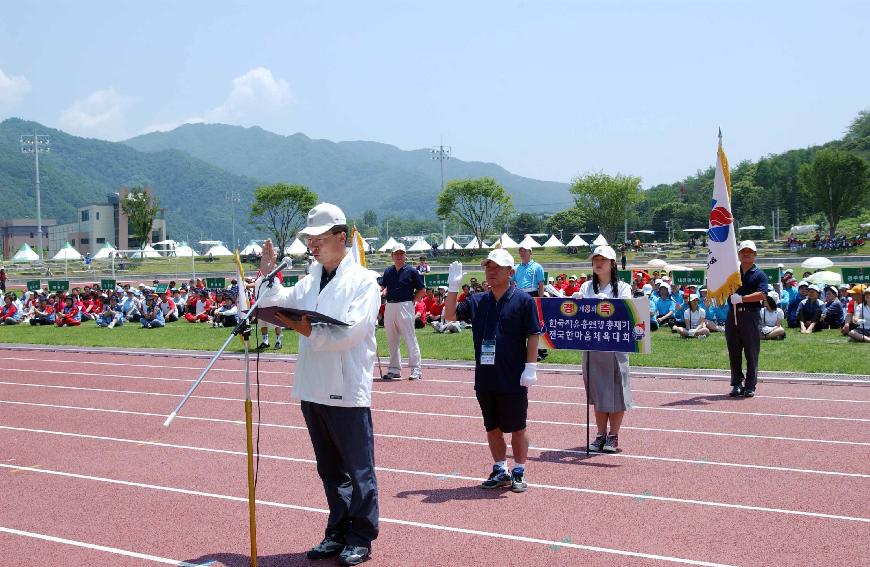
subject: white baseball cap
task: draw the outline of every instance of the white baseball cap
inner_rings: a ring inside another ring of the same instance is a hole
[[[651,284],[647,283],[642,287],[642,291],[644,295],[650,295],[653,289]]]
[[[485,266],[490,260],[500,266],[514,268],[515,266],[515,261],[512,255],[507,250],[500,248],[490,251],[486,259],[481,261],[481,266]]]
[[[402,252],[406,252],[406,248],[404,244],[400,243],[396,243],[393,247],[390,254],[395,253],[400,251]]]
[[[751,240],[745,240],[740,243],[738,247],[738,252],[743,250],[744,249],[749,249],[757,252],[757,248],[755,243]]]
[[[306,227],[299,231],[299,235],[306,235],[315,236],[323,234],[335,226],[348,224],[345,215],[341,209],[335,205],[325,202],[317,205],[308,212]]]
[[[667,283],[662,282],[658,287],[659,290],[663,288],[667,289],[670,293],[671,289],[671,286]]]
[[[611,246],[607,245],[600,245],[595,248],[593,252],[592,257],[597,256],[601,256],[607,259],[612,260],[616,260],[616,254],[614,250]]]
[[[688,299],[689,301],[690,302],[694,300],[699,300],[699,298],[698,294],[694,293],[690,294]]]
[[[769,292],[768,290],[767,296],[773,298],[773,300],[777,303],[778,303],[780,298],[778,293],[774,290],[770,290]]]
[[[809,286],[810,291],[811,290],[814,290],[818,292],[819,293],[821,293],[822,290],[821,290],[820,286],[816,285],[817,284],[813,284]]]

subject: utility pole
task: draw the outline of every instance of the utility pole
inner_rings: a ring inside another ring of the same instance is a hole
[[[443,192],[445,187],[444,182],[444,161],[451,159],[452,150],[450,146],[444,146],[443,144],[430,149],[431,159],[438,160],[440,164],[441,182],[441,191]]]
[[[231,220],[232,228],[232,245],[234,252],[238,247],[238,242],[236,241],[235,228],[235,215],[236,203],[240,202],[240,193],[231,191],[231,192],[226,193],[225,198],[231,204],[232,214],[232,222]]]
[[[43,259],[43,237],[41,213],[40,179],[39,172],[39,153],[48,153],[50,150],[50,140],[48,135],[39,135],[35,133],[32,135],[24,135],[20,136],[20,142],[21,152],[26,154],[33,153],[35,160],[35,181],[37,212],[38,254],[40,263]]]

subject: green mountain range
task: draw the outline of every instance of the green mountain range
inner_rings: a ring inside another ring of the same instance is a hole
[[[428,149],[405,151],[390,145],[368,141],[336,142],[312,139],[302,134],[283,136],[255,127],[248,128],[218,124],[187,124],[168,132],[155,132],[127,140],[126,144],[140,151],[151,152],[176,149],[235,174],[271,183],[280,181],[307,185],[323,199],[340,204],[349,215],[358,215],[369,208],[375,212],[422,218],[434,217],[435,203],[441,188],[440,168]],[[445,179],[489,176],[499,181],[512,196],[518,209],[525,204],[539,203],[541,195],[547,195],[548,202],[571,202],[567,184],[531,179],[512,174],[494,163],[468,162],[451,158],[444,163]]]

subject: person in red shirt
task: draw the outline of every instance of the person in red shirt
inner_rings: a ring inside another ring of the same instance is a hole
[[[61,311],[56,312],[55,323],[57,327],[69,326],[70,327],[79,326],[81,323],[81,314],[79,309],[75,304],[73,296],[67,296],[64,301],[64,305]]]
[[[432,311],[436,303],[435,293],[433,288],[427,286],[425,295],[423,298],[424,303],[425,301],[427,314],[431,317]]]
[[[185,319],[191,323],[208,321],[208,313],[211,309],[212,304],[207,291],[204,289],[199,292],[199,296],[194,296],[193,301],[193,309],[189,312],[185,314]]]
[[[460,302],[464,301],[467,297],[471,295],[472,292],[469,284],[463,284],[462,287],[462,291],[458,296],[458,297],[457,301]]]
[[[435,292],[434,300],[428,310],[429,314],[429,322],[440,321],[445,305],[445,300],[443,292],[441,289]]]
[[[19,323],[20,315],[16,306],[12,299],[12,295],[5,295],[4,299],[4,303],[0,309],[0,325],[14,325]]]
[[[421,298],[420,300],[415,303],[415,317],[414,324],[415,328],[421,328],[425,327],[428,315],[425,299]]]
[[[568,280],[567,284],[562,290],[562,291],[566,297],[571,297],[574,293],[579,292],[580,286],[577,281],[577,277],[575,275],[571,275]]]

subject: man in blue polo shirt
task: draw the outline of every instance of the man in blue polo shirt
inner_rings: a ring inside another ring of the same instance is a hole
[[[545,280],[543,267],[532,259],[532,249],[521,245],[519,249],[520,263],[516,265],[514,274],[512,279],[518,289],[527,293],[533,297],[544,297]],[[539,349],[537,359],[538,363],[549,355],[547,349]]]
[[[406,264],[406,250],[404,244],[395,244],[391,254],[394,265],[386,268],[381,280],[381,286],[385,290],[386,298],[384,317],[384,325],[390,353],[390,360],[387,374],[382,377],[386,380],[401,380],[400,340],[404,339],[408,352],[408,364],[411,369],[410,380],[422,379],[421,357],[415,331],[415,303],[421,299],[425,293],[425,285],[422,275],[413,267]]]
[[[448,294],[444,313],[447,322],[471,318],[475,353],[475,392],[481,409],[489,447],[495,463],[488,479],[481,484],[482,488],[492,489],[509,486],[514,493],[526,491],[525,466],[529,443],[526,431],[526,421],[528,405],[527,388],[536,382],[538,336],[541,328],[536,305],[531,296],[512,285],[511,279],[514,272],[514,258],[505,249],[494,249],[481,264],[484,268],[489,291],[472,295],[457,305],[457,295],[463,277],[462,264],[456,261],[451,264],[448,277]],[[515,465],[509,473],[507,468],[505,434],[511,434],[511,444]]]
[[[741,285],[729,299],[729,311],[725,326],[725,333],[730,362],[732,391],[728,394],[732,397],[744,396],[753,397],[756,391],[758,360],[760,349],[760,310],[768,292],[768,281],[764,272],[755,265],[756,246],[753,241],[748,240],[740,243],[738,247],[738,256],[740,263]],[[744,354],[746,359],[746,372],[744,377],[742,366]]]

